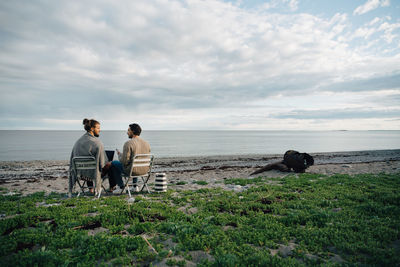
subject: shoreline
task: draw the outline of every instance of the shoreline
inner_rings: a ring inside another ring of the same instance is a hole
[[[242,187],[224,184],[225,179],[240,178],[244,179],[255,178],[249,174],[259,168],[276,161],[282,160],[283,155],[246,155],[182,157],[155,158],[152,173],[162,172],[166,174],[168,181],[168,188],[180,190],[194,190],[202,188],[210,188],[221,187],[228,190],[247,190],[246,186]],[[48,193],[52,192],[67,193],[69,160],[36,160],[34,161],[0,161],[0,186],[9,191],[21,192],[25,195],[41,191]],[[315,164],[307,169],[306,173],[326,175],[341,174],[359,174],[370,173],[374,174],[385,173],[400,173],[400,148],[391,150],[377,150],[342,152],[308,153],[314,157]],[[273,170],[255,175],[266,178],[282,178],[288,175],[297,175],[292,172],[286,173]],[[150,181],[150,186],[154,179],[154,174]],[[105,187],[108,188],[108,181],[105,181]]]

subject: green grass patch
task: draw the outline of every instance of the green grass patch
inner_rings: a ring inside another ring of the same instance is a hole
[[[396,266],[400,261],[400,174],[362,175],[342,175],[326,176],[311,174],[302,174],[282,179],[280,185],[268,184],[266,178],[242,179],[227,179],[224,183],[244,185],[255,184],[250,189],[239,193],[217,189],[202,189],[195,191],[169,191],[164,194],[148,194],[143,197],[138,196],[134,203],[128,203],[125,196],[115,196],[98,198],[84,197],[67,199],[63,195],[38,193],[28,196],[0,196],[0,213],[4,215],[0,220],[0,266],[32,266],[121,265],[154,265],[162,261],[171,266],[183,266],[191,261],[200,266],[294,266],[315,265],[330,266],[343,264],[351,266],[373,265]],[[152,252],[142,235],[146,237],[158,254]],[[190,253],[199,253],[202,257],[192,257]]]
[[[255,178],[237,178],[225,179],[224,182],[226,184],[240,185],[243,186],[250,184],[260,184],[263,182],[263,178],[262,177],[259,177]]]

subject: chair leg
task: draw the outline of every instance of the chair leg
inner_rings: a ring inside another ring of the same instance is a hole
[[[103,188],[100,188],[100,190],[97,197],[99,199],[101,195]]]
[[[132,198],[131,192],[130,191],[129,184],[128,187],[128,193],[130,198]]]
[[[129,177],[126,185],[128,193],[130,198],[132,197],[131,194],[129,184]]]
[[[143,186],[145,186],[148,193],[150,193],[150,191],[147,185],[147,183]]]
[[[79,180],[78,178],[77,182],[83,194],[84,194],[84,187],[86,183],[86,181],[83,181],[83,182],[82,186],[79,181]],[[77,196],[78,198],[80,196],[81,192],[79,192]]]
[[[132,197],[131,194],[129,186],[129,182],[130,178],[128,177],[120,194],[122,194],[127,188],[130,199]]]
[[[150,176],[147,176],[146,181],[145,179],[142,175],[141,178],[144,184],[140,191],[141,191],[145,190],[143,189],[146,188],[147,192],[150,193],[150,191],[147,185],[147,184],[149,180]]]

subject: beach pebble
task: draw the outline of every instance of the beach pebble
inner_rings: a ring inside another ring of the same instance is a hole
[[[233,189],[235,192],[242,192],[243,190],[242,186],[238,185],[235,185]]]
[[[55,203],[47,204],[44,202],[40,202],[36,204],[36,207],[43,206],[41,207],[45,207],[58,206],[62,204],[58,203]]]
[[[320,258],[318,256],[310,254],[307,254],[305,255],[308,259],[313,260],[317,260]]]
[[[194,207],[193,207],[189,209],[188,209],[187,213],[190,214],[194,214],[198,212],[198,208]]]
[[[340,255],[336,255],[330,259],[331,262],[340,263],[346,262],[341,258],[341,257]]]
[[[286,258],[286,257],[291,255],[293,254],[292,252],[292,248],[289,246],[285,246],[281,245],[279,249],[279,253],[280,253],[282,257]]]

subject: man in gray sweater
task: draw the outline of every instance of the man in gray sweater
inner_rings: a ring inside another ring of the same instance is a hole
[[[149,154],[151,150],[149,143],[140,137],[142,129],[138,124],[134,123],[129,125],[127,132],[127,134],[130,140],[126,141],[123,147],[123,151],[122,153],[117,150],[119,161],[112,161],[111,167],[109,171],[109,175],[110,189],[113,190],[113,193],[120,193],[124,185],[122,179],[122,173],[129,174],[131,170],[134,156],[138,154]],[[137,175],[142,175],[147,173],[149,167],[137,167],[132,170],[132,174]],[[138,179],[134,177],[133,182],[134,186],[133,190],[137,192],[138,188],[136,184]],[[114,187],[118,184],[119,188]]]
[[[102,142],[98,139],[100,132],[100,123],[93,119],[89,120],[84,118],[83,123],[86,133],[77,140],[72,150],[70,158],[70,165],[69,188],[69,196],[71,196],[73,187],[75,185],[76,179],[72,170],[72,158],[79,156],[91,156],[95,157],[98,166],[95,172],[89,170],[84,175],[92,180],[87,182],[88,186],[93,186],[93,181],[95,181],[95,189],[96,193],[100,192],[102,179],[101,174],[103,167],[107,164],[106,156]],[[95,193],[94,192],[93,188],[90,188],[91,193]]]

